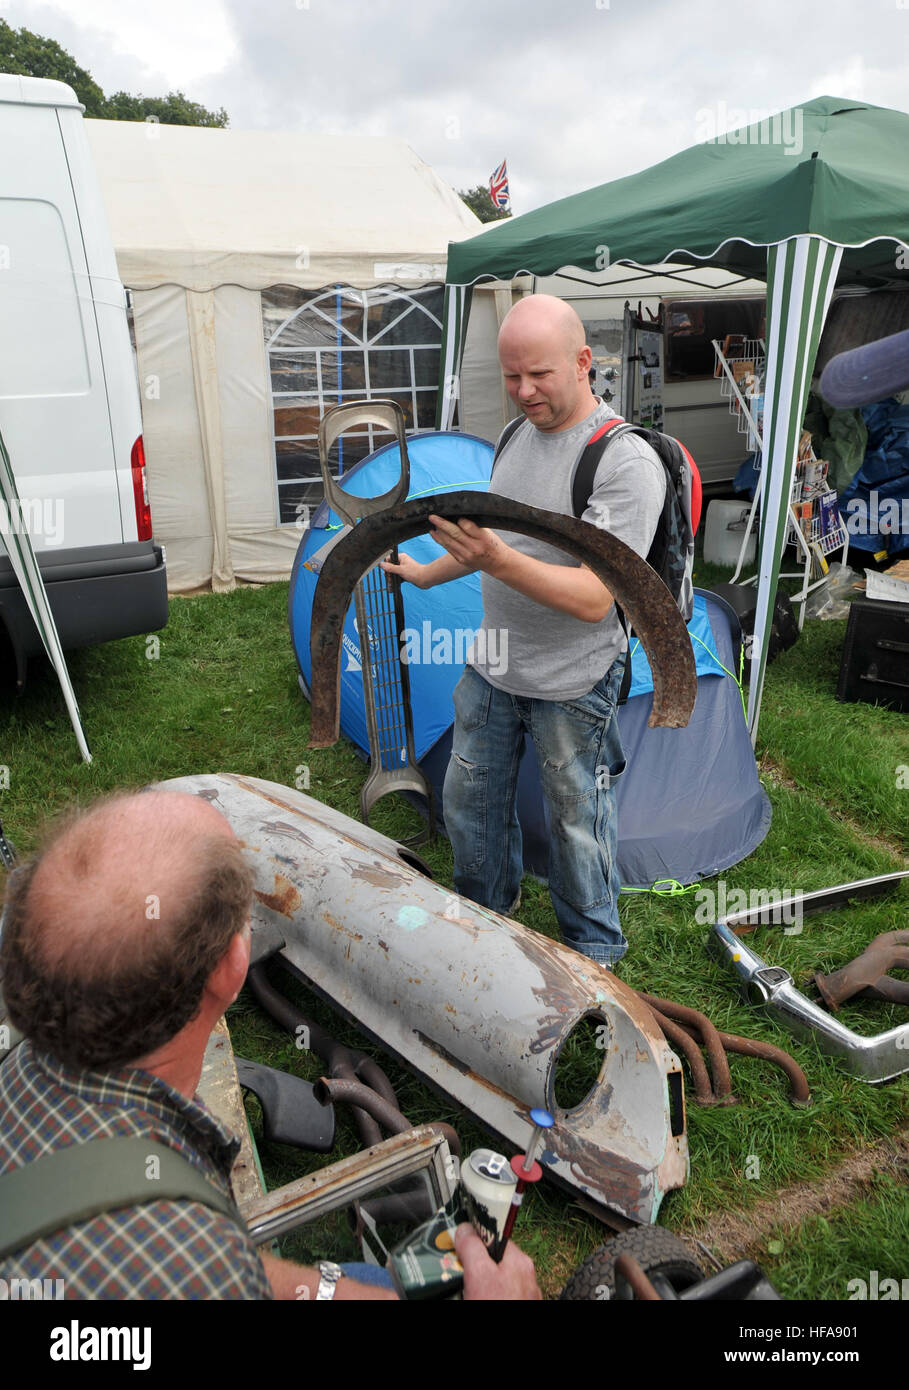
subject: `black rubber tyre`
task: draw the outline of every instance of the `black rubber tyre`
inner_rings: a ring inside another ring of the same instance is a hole
[[[650,1278],[656,1272],[667,1278],[677,1293],[704,1279],[704,1272],[680,1239],[664,1228],[652,1226],[638,1228],[624,1232],[596,1250],[574,1272],[560,1295],[561,1301],[603,1301],[607,1300],[634,1301],[634,1295],[624,1279],[616,1281],[615,1262],[623,1252],[631,1255]]]

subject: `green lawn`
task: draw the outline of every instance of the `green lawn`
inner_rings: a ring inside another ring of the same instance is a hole
[[[293,785],[301,765],[309,766],[310,794],[355,817],[366,767],[345,741],[322,753],[307,750],[308,706],[299,693],[287,625],[287,584],[174,600],[157,657],[143,636],[72,654],[68,661],[95,763],[83,766],[51,668],[35,661],[24,698],[0,682],[0,780],[0,820],[22,854],[32,850],[47,814],[110,789],[199,772],[234,771]],[[909,1076],[877,1088],[848,1079],[813,1047],[784,1035],[760,1012],[739,1002],[728,977],[703,952],[706,928],[695,921],[697,898],[692,892],[675,898],[635,895],[623,900],[623,922],[632,947],[618,973],[627,983],[705,1010],[722,1029],[773,1041],[791,1051],[808,1073],[815,1104],[805,1111],[791,1107],[782,1075],[761,1061],[731,1060],[737,1106],[701,1109],[688,1097],[691,1182],[665,1200],[659,1220],[682,1233],[703,1230],[724,1211],[747,1211],[783,1188],[819,1182],[846,1156],[903,1131],[907,1124]],[[808,623],[800,642],[768,668],[758,755],[774,814],[771,831],[752,857],[723,875],[728,889],[809,889],[908,866],[909,793],[898,770],[909,763],[906,717],[864,705],[840,706],[833,696],[845,623]],[[906,1275],[906,1194],[892,1178],[876,1180],[846,1205],[774,1232],[756,1231],[754,1248],[781,1290],[791,1297],[844,1298],[851,1279]],[[765,927],[749,938],[758,952],[805,983],[817,969],[833,970],[857,953],[873,935],[905,924],[909,893],[904,885],[897,896],[806,919],[799,936]],[[575,1264],[604,1239],[604,1229],[565,1193],[543,1184],[523,1206],[518,1239],[534,1255],[547,1293],[555,1294]],[[237,1051],[315,1078],[319,1060],[298,1050],[244,993],[229,1017]],[[465,1151],[488,1141],[481,1128],[376,1051],[398,1091],[401,1108],[415,1122],[443,1118],[457,1125]],[[279,1184],[323,1161],[262,1143],[262,1158],[270,1185]],[[842,1010],[845,1023],[873,1034],[901,1020],[898,1007],[863,1000]],[[551,936],[557,935],[548,895],[539,884],[525,881],[520,921]],[[419,822],[409,807],[389,797],[375,809],[374,825],[397,839],[411,834]],[[342,1039],[375,1052],[357,1033],[294,985],[289,989]],[[452,883],[448,842],[437,841],[424,854],[440,881]],[[579,1086],[599,1062],[588,1046],[572,1060]],[[342,1116],[339,1155],[357,1148],[352,1129]],[[341,1226],[325,1240],[346,1250],[347,1234]],[[696,582],[712,581],[702,565]]]

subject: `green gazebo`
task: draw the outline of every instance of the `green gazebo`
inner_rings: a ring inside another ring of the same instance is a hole
[[[756,736],[767,651],[768,620],[779,573],[798,439],[819,340],[834,286],[909,287],[909,115],[861,102],[824,96],[697,145],[646,170],[555,202],[449,247],[438,427],[451,428],[473,284],[488,280],[510,281],[522,274],[544,276],[572,267],[588,273],[619,262],[656,271],[662,265],[718,266],[767,283],[767,371],[764,406],[760,560],[748,717],[753,740]]]

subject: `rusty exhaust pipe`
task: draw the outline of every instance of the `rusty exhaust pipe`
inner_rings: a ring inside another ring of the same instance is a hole
[[[394,1106],[390,1104],[369,1087],[353,1080],[322,1077],[313,1087],[313,1095],[323,1105],[345,1103],[364,1110],[379,1124],[393,1134],[402,1133],[413,1128],[410,1121]],[[445,1138],[452,1154],[459,1158],[461,1150],[460,1141],[454,1129],[444,1122],[435,1122],[430,1127]]]
[[[705,1047],[709,1058],[715,1099],[729,1104],[734,1102],[729,1068],[720,1034],[706,1015],[692,1008],[641,992],[642,999],[651,1007],[679,1023],[688,1030],[698,1044]]]
[[[810,1089],[804,1072],[791,1055],[775,1045],[719,1031],[705,1015],[695,1009],[639,991],[641,999],[652,1009],[669,1042],[684,1052],[690,1066],[697,1100],[702,1104],[735,1104],[736,1098],[731,1091],[731,1080],[726,1054],[730,1052],[771,1062],[785,1073],[790,1083],[790,1100],[795,1107],[802,1108],[811,1105]],[[712,1075],[712,1089],[699,1049],[702,1045],[707,1049]]]

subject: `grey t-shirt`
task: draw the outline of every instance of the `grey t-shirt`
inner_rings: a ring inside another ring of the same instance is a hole
[[[481,577],[484,612],[483,622],[467,660],[490,684],[512,695],[560,701],[575,699],[591,690],[628,643],[613,607],[601,622],[592,624],[536,602],[483,573]],[[640,436],[627,434],[609,445],[599,465],[584,520],[612,533],[645,558],[651,545],[665,497],[665,470],[653,450]],[[491,490],[519,502],[573,516],[571,488],[575,465],[589,438],[598,427],[616,414],[598,398],[590,416],[568,431],[544,433],[526,419],[497,459]],[[518,551],[550,564],[578,567],[580,563],[559,548],[518,533],[499,531],[501,539]]]

